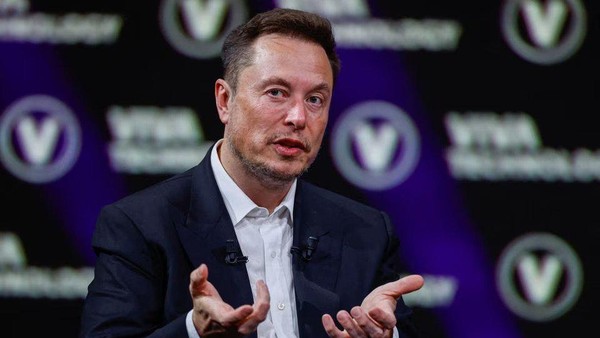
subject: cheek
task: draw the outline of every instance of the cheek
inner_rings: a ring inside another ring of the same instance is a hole
[[[238,112],[238,118],[240,125],[243,125],[248,132],[259,133],[269,130],[270,126],[274,123],[274,119],[277,115],[269,105],[261,104],[260,101],[253,104],[246,102],[239,108],[241,108]]]
[[[321,140],[323,138],[324,134],[327,124],[327,119],[325,116],[324,118],[317,120],[315,120],[312,126],[311,131],[311,132],[313,139],[317,140]]]
[[[235,122],[235,127],[231,129],[232,135],[237,140],[241,147],[245,147],[247,148],[256,146],[256,145],[264,143],[264,140],[268,137],[269,131],[264,120],[247,117],[245,118],[240,118]]]

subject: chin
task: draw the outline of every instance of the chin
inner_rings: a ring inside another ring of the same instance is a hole
[[[278,176],[285,177],[296,177],[302,174],[305,170],[306,166],[299,164],[290,165],[289,163],[278,163],[270,166],[272,172],[277,174]]]

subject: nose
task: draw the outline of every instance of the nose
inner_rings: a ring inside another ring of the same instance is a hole
[[[306,124],[306,119],[307,113],[305,105],[303,100],[297,100],[287,113],[285,121],[286,125],[292,125],[296,130],[305,128]]]

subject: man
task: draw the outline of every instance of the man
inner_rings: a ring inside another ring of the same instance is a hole
[[[81,337],[309,337],[406,337],[414,335],[407,308],[399,297],[423,286],[421,276],[410,276],[399,280],[394,265],[397,248],[393,230],[386,214],[297,179],[316,158],[326,127],[333,88],[339,65],[330,23],[317,15],[295,10],[277,9],[258,15],[231,33],[223,45],[224,78],[216,81],[215,96],[218,113],[224,127],[224,136],[197,167],[104,208],[99,219],[92,243],[98,256],[94,279],[90,286],[82,317]]]

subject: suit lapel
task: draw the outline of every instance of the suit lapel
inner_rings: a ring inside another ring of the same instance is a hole
[[[192,178],[189,213],[185,223],[177,226],[179,237],[193,269],[204,263],[208,266],[209,274],[208,280],[216,287],[224,301],[235,307],[245,304],[253,304],[253,297],[247,272],[244,264],[238,264],[232,265],[225,263],[225,246],[226,240],[233,239],[237,240],[235,232],[214,177],[210,162],[210,149],[203,161],[193,170]]]

